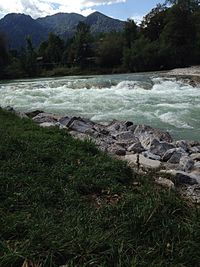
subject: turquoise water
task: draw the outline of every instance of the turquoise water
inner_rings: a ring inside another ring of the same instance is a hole
[[[101,122],[110,121],[114,119],[123,120],[129,120],[141,124],[146,124],[169,131],[176,139],[189,139],[200,140],[200,87],[193,87],[181,81],[177,81],[175,78],[159,77],[159,74],[125,74],[123,75],[79,76],[45,79],[20,80],[4,83],[0,83],[0,106],[5,107],[9,105],[20,111],[29,111],[38,109],[64,115],[73,115],[85,117]]]

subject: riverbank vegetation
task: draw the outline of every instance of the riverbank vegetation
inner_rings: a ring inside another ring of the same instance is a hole
[[[148,177],[136,175],[125,163],[112,158],[96,149],[94,145],[87,141],[82,142],[74,139],[63,130],[52,128],[45,129],[38,126],[28,119],[20,119],[13,113],[0,110],[0,191],[0,266],[12,267],[32,266],[36,267],[83,266],[119,267],[132,266],[142,267],[151,266],[166,266],[170,267],[180,266],[195,267],[199,266],[200,258],[199,246],[200,240],[200,215],[199,210],[180,198],[176,193],[156,187],[153,181],[153,174],[149,174]]]
[[[123,32],[113,32],[105,34],[91,35],[89,26],[82,22],[78,24],[74,37],[65,41],[51,32],[48,39],[40,44],[38,48],[33,47],[30,37],[27,37],[27,43],[26,47],[20,51],[6,51],[6,39],[1,33],[0,38],[0,58],[1,78],[10,78],[63,75],[110,73],[130,72],[162,70],[178,67],[183,67],[200,63],[200,8],[198,0],[169,0],[164,4],[159,4],[146,15],[139,26],[132,20],[127,21]]]

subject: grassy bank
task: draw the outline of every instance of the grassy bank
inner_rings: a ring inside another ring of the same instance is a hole
[[[150,177],[138,177],[122,162],[115,160],[100,152],[90,142],[81,142],[73,139],[63,131],[55,129],[42,129],[29,120],[21,120],[13,114],[0,110],[0,232],[1,236],[0,247],[0,267],[21,267],[27,259],[36,265],[57,267],[64,265],[71,267],[79,266],[124,267],[130,266],[135,267],[165,267],[198,267],[200,260],[200,215],[199,211],[179,198],[176,193],[163,190],[155,187]]]

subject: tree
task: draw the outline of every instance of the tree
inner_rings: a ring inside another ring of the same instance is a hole
[[[38,51],[40,56],[44,57],[43,58],[44,63],[51,67],[50,68],[61,63],[62,57],[64,50],[64,41],[58,36],[52,33],[50,33],[48,37],[48,40],[41,43],[41,44]]]
[[[148,13],[144,18],[141,25],[141,33],[151,41],[153,41],[158,40],[163,29],[165,25],[165,21],[167,13],[166,11],[167,9],[165,5],[163,5],[159,4]]]
[[[192,12],[194,12],[198,10],[199,8],[200,1],[198,0],[166,0],[166,4],[169,4],[179,6],[182,10],[186,10]]]
[[[133,20],[128,19],[126,23],[125,24],[124,33],[125,47],[130,48],[131,48],[131,46],[137,38],[138,36],[138,28],[136,24]]]
[[[0,33],[0,77],[3,77],[3,71],[8,62],[8,55],[6,41],[5,35],[2,33]]]
[[[96,46],[97,46],[96,53],[97,57],[96,64],[102,67],[108,67],[108,68],[120,65],[122,63],[123,49],[123,38],[121,34],[119,33],[109,33],[111,34],[107,34],[99,40]]]
[[[158,50],[159,52],[159,42],[157,41],[151,42],[146,38],[143,35],[135,41],[131,48],[132,49],[125,49],[124,52],[123,60],[123,64],[126,70],[133,71],[133,72],[144,71],[157,70],[162,68],[162,62]]]
[[[166,56],[166,61],[171,62],[171,67],[178,66],[185,66],[192,63],[192,56],[194,48],[195,30],[193,19],[190,11],[186,9],[183,9],[181,5],[174,5],[169,9],[167,14],[166,23],[161,35],[161,48],[164,52]]]
[[[33,45],[32,41],[30,37],[27,37],[26,42],[25,59],[24,57],[25,61],[24,68],[27,73],[30,77],[35,76],[37,73],[37,55],[33,47]]]
[[[93,55],[92,46],[92,37],[90,33],[90,27],[86,24],[82,22],[79,22],[76,29],[76,33],[74,37],[73,41],[70,48],[68,59],[69,63],[73,65],[77,65],[83,67],[88,63],[88,59]]]

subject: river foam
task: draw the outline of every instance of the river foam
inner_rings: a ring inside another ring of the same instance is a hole
[[[180,137],[200,140],[200,88],[191,86],[181,81],[178,81],[174,78],[163,78],[156,75],[144,74],[130,74],[126,75],[113,75],[82,77],[69,77],[50,79],[26,80],[16,81],[0,84],[0,106],[4,107],[11,106],[18,110],[25,111],[29,111],[37,109],[64,115],[73,115],[87,117],[96,121],[111,121],[112,119],[129,120],[139,123],[149,124],[155,127],[161,128],[169,131],[180,139]]]

